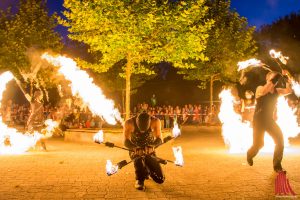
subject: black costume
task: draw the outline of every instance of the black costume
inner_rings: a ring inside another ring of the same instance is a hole
[[[248,163],[251,159],[253,165],[252,157],[255,157],[259,150],[263,147],[264,143],[264,132],[267,131],[273,139],[275,143],[275,147],[273,159],[273,166],[275,171],[279,171],[282,170],[281,161],[282,161],[284,145],[283,135],[281,130],[274,120],[273,115],[277,100],[278,96],[276,89],[275,88],[274,93],[268,93],[265,95],[258,98],[253,119],[253,143],[252,147],[248,150],[247,155]]]
[[[134,161],[135,172],[136,176],[136,180],[143,182],[146,178],[147,178],[149,174],[153,180],[157,183],[163,183],[165,178],[160,165],[155,156],[155,152],[141,156],[135,155],[134,152],[130,152],[130,156]],[[134,130],[131,134],[131,145],[128,144],[130,141],[125,142],[125,145],[129,148],[133,148],[133,146],[136,148],[144,148],[148,146],[156,146],[157,140],[158,139],[155,140],[153,135],[152,132],[151,127],[146,131],[142,133],[140,132],[138,127],[136,123],[136,117],[135,117],[133,118],[132,118],[134,125]],[[160,137],[159,140],[161,141]],[[150,118],[153,119],[153,117]]]

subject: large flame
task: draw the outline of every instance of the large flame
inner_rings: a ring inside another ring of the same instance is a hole
[[[118,110],[114,106],[114,102],[106,98],[103,93],[101,89],[93,83],[93,79],[89,77],[89,75],[84,71],[79,69],[75,61],[70,58],[63,56],[55,56],[57,57],[52,56],[47,53],[43,53],[42,57],[55,66],[60,67],[58,72],[62,73],[67,80],[71,81],[71,86],[73,95],[78,94],[82,99],[84,103],[88,106],[92,113],[96,115],[101,116],[110,124],[116,124],[117,120],[122,122],[122,119]]]
[[[225,143],[229,148],[229,153],[244,153],[249,149],[252,144],[253,139],[252,136],[253,131],[251,126],[249,122],[242,122],[241,115],[234,111],[234,98],[229,89],[225,89],[220,93],[221,103],[219,117],[222,123],[222,133]],[[287,102],[283,97],[279,97],[277,104],[277,115],[278,117],[277,122],[281,129],[283,133],[285,146],[289,146],[289,142],[288,138],[297,136],[300,131],[294,111],[289,107]],[[266,132],[264,140],[264,148],[260,151],[267,152],[273,152],[275,146],[273,140]]]
[[[16,129],[12,128],[10,128],[5,124],[4,124],[2,120],[2,116],[0,116],[0,154],[17,154],[22,153],[29,149],[30,147],[34,146],[39,139],[40,139],[41,135],[37,133],[35,133],[32,135],[19,133]],[[4,90],[5,91],[7,83],[13,79],[14,77],[11,72],[6,72],[0,75],[0,103],[2,100]],[[1,108],[1,103],[0,106]]]
[[[238,71],[245,69],[251,66],[256,67],[262,66],[264,64],[261,61],[254,58],[244,61],[238,62]]]

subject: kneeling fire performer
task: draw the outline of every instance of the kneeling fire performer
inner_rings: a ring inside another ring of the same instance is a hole
[[[284,144],[283,135],[281,130],[273,118],[274,110],[276,105],[277,99],[279,95],[285,95],[289,94],[293,91],[290,86],[290,79],[286,84],[286,88],[279,88],[278,83],[281,78],[281,74],[271,71],[266,76],[266,85],[257,87],[256,92],[256,106],[253,119],[253,144],[247,153],[247,161],[250,166],[254,165],[253,164],[253,159],[264,144],[264,135],[265,131],[268,132],[273,139],[275,143],[275,148],[273,158],[273,167],[276,172],[279,172],[283,170],[281,163],[283,156]],[[286,75],[286,70],[282,74]]]
[[[41,131],[44,127],[44,108],[42,100],[43,98],[43,93],[40,91],[35,91],[33,97],[33,99],[30,103],[30,114],[27,123],[27,131],[31,133],[32,133],[35,131],[37,131],[41,133]],[[46,151],[46,146],[45,142],[42,137],[39,142],[44,151],[45,149]]]
[[[134,163],[136,178],[135,188],[139,190],[145,190],[144,180],[148,178],[149,174],[155,182],[160,184],[164,182],[165,178],[160,165],[158,161],[155,156],[155,147],[161,144],[162,142],[161,127],[160,120],[156,118],[151,116],[144,111],[137,116],[127,120],[124,126],[124,144],[127,148],[131,149],[130,156]]]

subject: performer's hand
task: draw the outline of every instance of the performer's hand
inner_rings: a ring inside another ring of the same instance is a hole
[[[145,153],[148,154],[152,154],[154,151],[154,147],[152,146],[146,146],[145,149]]]
[[[142,148],[135,148],[134,151],[135,156],[142,156],[144,153],[144,149]]]

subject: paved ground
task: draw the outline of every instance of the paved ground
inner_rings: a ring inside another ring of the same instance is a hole
[[[232,155],[228,154],[218,130],[204,128],[199,131],[188,128],[183,131],[182,136],[172,143],[162,146],[158,151],[159,157],[173,159],[171,145],[182,145],[185,162],[184,167],[177,167],[169,163],[163,167],[166,177],[165,183],[161,185],[156,184],[150,180],[145,182],[147,188],[145,192],[134,190],[134,176],[133,165],[126,166],[115,175],[108,177],[105,172],[105,164],[107,159],[117,162],[128,157],[127,153],[121,150],[108,148],[101,145],[89,144],[68,143],[60,139],[51,139],[48,143],[48,152],[33,151],[22,155],[0,156],[0,199],[128,199],[274,199],[274,180],[275,176],[272,170],[272,154],[260,154],[257,158],[253,167],[245,165],[245,155]],[[294,153],[285,153],[283,164],[287,170],[291,184],[296,193],[300,193],[300,142],[296,140],[293,145]]]

